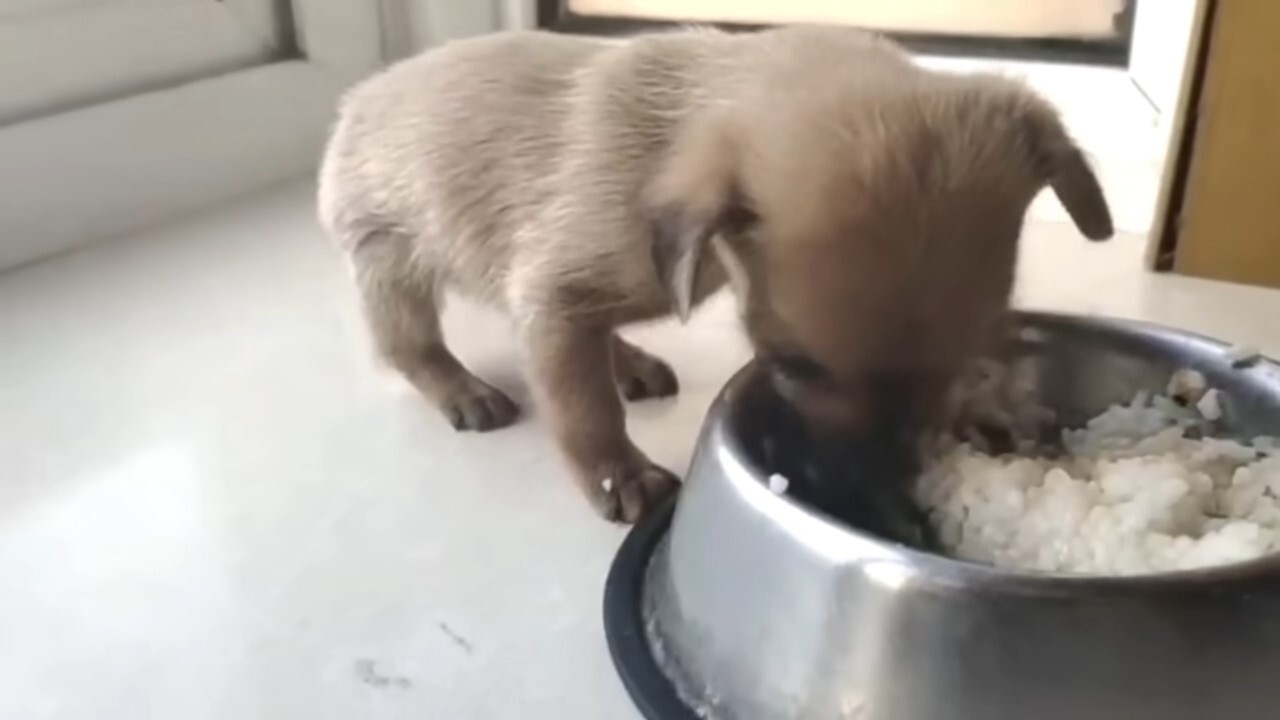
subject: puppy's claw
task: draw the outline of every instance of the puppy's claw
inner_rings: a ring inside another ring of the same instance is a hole
[[[500,391],[478,380],[467,387],[452,394],[441,403],[441,410],[454,428],[459,431],[469,431],[486,432],[512,425],[519,416],[519,408],[516,403]]]
[[[646,460],[635,464],[612,476],[601,480],[593,493],[593,503],[602,516],[609,521],[630,524],[634,523],[650,510],[679,489],[679,480],[674,474]]]
[[[618,522],[622,514],[622,508],[620,498],[611,479],[607,478],[601,483],[601,491],[595,504],[601,515],[610,522]]]

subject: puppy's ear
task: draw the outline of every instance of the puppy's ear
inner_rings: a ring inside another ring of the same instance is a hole
[[[731,124],[722,117],[697,117],[680,129],[668,154],[646,191],[645,203],[653,242],[652,253],[657,273],[672,302],[673,310],[683,323],[689,318],[695,301],[697,279],[710,249],[719,260],[737,292],[745,293],[746,273],[744,265],[722,233],[740,231],[752,218],[743,201],[736,177],[737,155]]]
[[[1026,122],[1031,140],[1031,148],[1037,168],[1067,211],[1075,224],[1085,237],[1095,241],[1106,240],[1114,234],[1112,217],[1101,186],[1083,153],[1069,136],[1056,112],[1040,103],[1035,103],[1027,112]]]
[[[653,228],[653,257],[658,276],[671,300],[673,310],[682,323],[690,318],[694,303],[695,286],[705,253],[716,231],[713,220],[705,217],[692,216],[676,208],[665,208],[651,221]]]

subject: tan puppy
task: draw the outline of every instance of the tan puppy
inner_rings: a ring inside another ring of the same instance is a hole
[[[1009,303],[1020,226],[1032,198],[1051,185],[1085,235],[1100,240],[1113,232],[1099,184],[1050,107],[1019,84],[997,78],[948,76],[917,69],[894,45],[856,30],[806,27],[739,35],[697,30],[648,36],[617,43],[539,33],[500,34],[452,44],[395,66],[353,90],[345,100],[321,171],[320,212],[327,229],[350,250],[369,323],[382,353],[460,429],[487,430],[513,423],[518,409],[506,396],[470,373],[447,349],[438,322],[442,290],[452,289],[506,309],[518,325],[536,396],[582,489],[604,516],[630,522],[676,486],[674,475],[652,463],[628,438],[619,390],[629,399],[673,395],[678,385],[668,365],[617,337],[617,326],[674,312],[682,317],[728,279],[739,297],[746,328],[759,354],[776,362],[780,386],[821,432],[837,437],[866,432],[882,419],[909,435],[936,421],[945,391],[957,368],[989,341]]]

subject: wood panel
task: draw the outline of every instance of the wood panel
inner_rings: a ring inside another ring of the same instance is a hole
[[[1280,287],[1280,3],[1273,0],[1227,0],[1216,4],[1186,185],[1174,255],[1174,268],[1177,272],[1221,280]]]

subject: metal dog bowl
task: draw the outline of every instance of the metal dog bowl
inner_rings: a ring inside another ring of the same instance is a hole
[[[1260,720],[1280,717],[1280,558],[1200,571],[1128,578],[1069,577],[1005,572],[917,551],[845,525],[794,498],[770,493],[759,449],[772,430],[768,384],[758,369],[748,366],[727,386],[711,411],[676,509],[653,514],[633,530],[614,564],[606,593],[606,627],[615,663],[638,706],[649,719],[722,718],[726,720]],[[1079,422],[1143,389],[1160,392],[1173,371],[1196,367],[1225,395],[1222,431],[1247,437],[1280,432],[1280,367],[1268,360],[1235,369],[1222,343],[1146,324],[1027,313],[1020,316],[1021,331],[1012,353],[1035,367],[1039,393],[1066,423]]]

